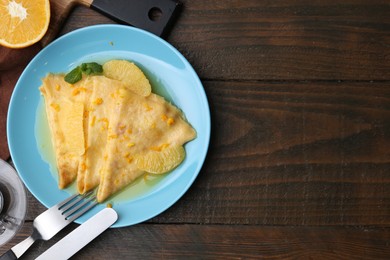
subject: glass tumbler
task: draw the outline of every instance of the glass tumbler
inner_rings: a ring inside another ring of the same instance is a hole
[[[15,236],[22,226],[26,215],[27,207],[27,203],[26,192],[23,184],[19,178],[17,173],[13,167],[6,162],[0,159],[0,246],[3,245],[9,241]]]

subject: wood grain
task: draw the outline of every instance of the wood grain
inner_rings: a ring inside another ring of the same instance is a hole
[[[202,78],[228,80],[310,80],[383,80],[390,78],[390,15],[390,3],[385,0],[350,0],[341,2],[333,1],[313,1],[309,0],[295,1],[260,1],[254,0],[238,1],[184,1],[187,8],[171,35],[170,41],[190,60]]]
[[[238,0],[222,1],[184,1],[184,8],[168,39],[189,60],[203,79],[236,80],[388,80],[390,76],[390,3],[386,0],[351,0],[340,2],[317,0],[287,1],[283,0],[261,1],[254,0],[242,1]],[[87,8],[77,8],[66,31],[71,29],[101,22],[106,20]]]
[[[379,225],[388,226],[390,222],[390,137],[389,89],[387,84],[360,83],[353,84],[302,83],[290,84],[274,84],[239,82],[206,82],[205,86],[211,105],[213,128],[210,151],[205,165],[192,191],[169,212],[157,218],[158,221],[178,220],[178,215],[184,221],[199,223],[265,224],[270,225]]]
[[[244,225],[235,225],[231,226],[217,225],[142,225],[119,229],[110,229],[106,231],[74,256],[72,259],[136,259],[388,259],[390,255],[389,245],[390,235],[390,230],[386,229],[355,228],[313,227],[298,228],[294,227],[268,227]],[[71,225],[49,242],[39,242],[32,247],[22,259],[34,259],[78,225]],[[12,243],[0,249],[0,254],[29,234],[32,223],[26,223],[25,227]]]
[[[196,182],[190,190],[178,203],[165,213],[150,221],[156,223],[264,224],[269,225],[363,225],[390,226],[390,124],[390,89],[387,84],[377,83],[274,83],[205,81],[204,85],[210,102],[212,114],[212,134],[210,148],[206,162]],[[34,211],[31,217],[38,213]]]
[[[210,105],[212,120],[212,135],[208,156],[199,176],[186,194],[168,210],[144,223],[132,227],[109,230],[78,254],[75,259],[104,259],[112,257],[119,259],[234,259],[238,258],[293,259],[390,259],[390,33],[390,3],[386,0],[348,0],[341,2],[321,0],[263,0],[193,1],[183,0],[184,9],[167,40],[179,50],[192,64],[202,80]],[[114,22],[86,7],[77,6],[71,14],[60,34],[90,25]],[[0,248],[1,253],[30,233],[32,219],[45,209],[36,199],[29,195],[29,209],[26,223],[21,233],[8,246]],[[36,244],[25,258],[32,259],[78,225],[72,225],[49,242]]]
[[[69,14],[76,5],[83,5],[88,7],[92,4],[92,0],[50,0],[50,7],[51,11],[50,22],[48,30],[43,38],[40,42],[42,46],[45,46],[52,42],[58,34],[67,18],[68,18]]]

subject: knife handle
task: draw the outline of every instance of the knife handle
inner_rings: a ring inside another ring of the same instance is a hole
[[[95,10],[102,13],[116,21],[123,24],[128,24],[145,30],[164,38],[167,34],[178,15],[182,4],[176,0],[101,0],[93,0],[90,7]]]
[[[14,260],[18,259],[12,250],[11,249],[9,250],[2,255],[0,256],[0,260]]]

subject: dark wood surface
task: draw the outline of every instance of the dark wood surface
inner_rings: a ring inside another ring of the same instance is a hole
[[[212,123],[212,134],[209,152],[205,164],[195,182],[186,194],[171,208],[147,222],[131,227],[108,230],[76,255],[74,259],[233,259],[261,258],[272,259],[390,259],[390,2],[386,0],[350,0],[340,1],[308,0],[236,1],[199,0],[185,1],[183,10],[167,40],[188,59],[201,78],[210,104]],[[71,14],[60,34],[89,25],[114,22],[109,19],[85,7],[77,7]],[[1,254],[30,234],[33,218],[46,209],[29,194],[29,211],[25,225],[15,239],[0,249]],[[32,259],[77,226],[73,224],[48,242],[38,242],[23,258]]]

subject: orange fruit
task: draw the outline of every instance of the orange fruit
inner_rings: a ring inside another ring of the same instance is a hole
[[[109,78],[121,81],[125,84],[127,88],[139,95],[144,96],[149,96],[151,93],[151,86],[149,81],[146,77],[142,70],[133,63],[125,60],[112,60],[107,62],[103,66],[103,75]]]
[[[11,48],[21,48],[29,46],[39,41],[45,34],[48,28],[50,20],[50,5],[49,0],[0,0],[0,45]]]
[[[158,174],[162,174],[170,171],[177,167],[184,160],[185,156],[185,149],[181,146],[170,146],[166,148],[162,149],[162,151],[157,151],[151,150],[145,154],[136,156],[135,161],[137,167],[141,170],[145,171],[149,173]]]

